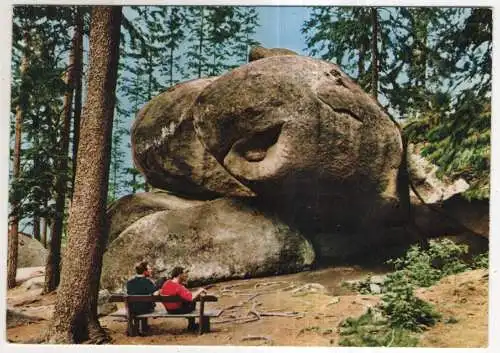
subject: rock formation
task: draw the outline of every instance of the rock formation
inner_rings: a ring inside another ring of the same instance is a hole
[[[164,192],[129,195],[114,203],[108,211],[110,226],[108,249],[104,258],[102,286],[109,289],[118,289],[133,272],[134,262],[147,258],[157,269],[169,270],[178,264],[191,269],[191,279],[198,282],[299,271],[317,262],[332,263],[378,251],[385,246],[417,241],[420,235],[408,228],[406,207],[402,205],[400,192],[406,187],[398,176],[401,170],[403,147],[399,130],[375,100],[366,93],[334,64],[277,50],[258,48],[251,51],[251,62],[220,76],[181,83],[152,99],[138,114],[131,133],[134,162],[149,183]]]
[[[45,266],[48,252],[41,243],[37,240],[32,238],[28,235],[19,232],[18,262],[17,263],[18,268]]]

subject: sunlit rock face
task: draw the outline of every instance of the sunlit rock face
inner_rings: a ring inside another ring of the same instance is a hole
[[[168,275],[174,266],[182,266],[190,270],[190,280],[200,283],[206,283],[223,279],[240,278],[295,272],[311,266],[315,259],[314,251],[310,241],[274,216],[260,211],[247,202],[231,199],[221,198],[188,208],[171,209],[150,214],[138,220],[124,230],[110,245],[104,257],[101,285],[109,290],[119,290],[133,273],[134,264],[147,258],[157,270],[163,270],[163,275]]]
[[[304,222],[315,219],[322,223],[330,223],[359,225],[380,217],[379,211],[386,203],[397,204],[396,183],[398,169],[401,162],[402,146],[400,135],[395,125],[372,98],[363,91],[334,64],[301,56],[276,56],[255,61],[234,70],[220,77],[202,90],[192,108],[197,136],[210,153],[242,184],[292,218],[304,218]]]

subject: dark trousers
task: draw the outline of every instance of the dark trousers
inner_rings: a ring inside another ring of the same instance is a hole
[[[185,314],[193,312],[196,308],[196,302],[182,302],[182,304],[180,308],[173,310],[167,310],[168,313],[173,314]],[[189,317],[188,320],[188,330],[193,331],[197,330],[197,326],[195,323],[195,318],[193,317]]]
[[[167,310],[168,313],[173,314],[185,314],[193,312],[196,308],[196,302],[182,302],[182,306],[177,309],[172,310],[168,309]]]

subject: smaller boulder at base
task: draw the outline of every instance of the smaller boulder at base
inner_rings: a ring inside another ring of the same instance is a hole
[[[308,267],[314,262],[315,257],[313,248],[309,241],[280,221],[253,208],[245,202],[228,199],[217,199],[191,208],[157,212],[142,218],[126,229],[120,236],[110,243],[107,251],[104,256],[101,287],[111,290],[121,290],[124,284],[134,273],[134,264],[144,259],[148,260],[155,268],[168,274],[173,267],[182,266],[190,270],[190,280],[194,283],[206,283],[224,279],[252,277],[273,274],[296,272]]]

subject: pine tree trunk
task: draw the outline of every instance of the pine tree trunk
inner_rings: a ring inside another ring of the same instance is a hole
[[[82,104],[82,92],[83,58],[83,19],[80,7],[76,6],[76,12],[75,44],[76,48],[74,68],[75,66],[74,75],[75,94],[74,101],[73,128],[72,166],[72,176],[71,199],[73,194],[75,179],[75,175],[78,149],[80,125]]]
[[[363,44],[362,44],[359,51],[358,66],[358,82],[359,84],[361,80],[365,73],[365,48]]]
[[[29,49],[28,31],[25,31],[24,36],[26,52],[23,55],[20,67],[21,84],[19,98],[19,103],[16,108],[15,125],[15,139],[13,155],[13,162],[12,179],[13,181],[18,179],[20,175],[21,151],[21,143],[22,127],[25,103],[27,98],[24,89],[25,74],[28,68],[28,61],[27,52]],[[8,240],[7,283],[8,281],[8,288],[14,288],[16,285],[17,263],[18,257],[18,232],[20,216],[19,204],[17,200],[13,199],[11,203],[11,213],[10,226]]]
[[[45,248],[47,247],[47,233],[48,223],[47,218],[43,217],[45,218],[41,218],[41,234],[40,241]]]
[[[39,202],[37,202],[37,207],[33,211],[33,232],[32,237],[40,242],[40,217],[38,216],[40,212],[40,206],[41,206]],[[33,139],[33,145],[35,148],[39,148],[39,134],[40,128],[38,119],[34,118],[32,122],[32,126],[35,133]],[[40,158],[39,154],[35,154],[33,161],[33,168],[36,174],[41,173],[40,166]],[[39,201],[39,198],[35,198],[35,200]]]
[[[169,55],[170,77],[169,82],[170,87],[173,86],[173,74],[174,66],[173,68],[174,62],[174,49],[172,48],[170,48]]]
[[[97,299],[103,252],[107,234],[107,224],[105,216],[109,173],[113,115],[115,103],[115,93],[118,61],[121,17],[121,6],[97,6],[92,9],[88,90],[88,96],[83,112],[75,186],[69,221],[69,237],[64,256],[61,285],[58,290],[54,314],[48,335],[49,342],[58,343],[79,343],[89,339],[94,343],[100,343],[106,341],[106,336],[97,319]]]
[[[373,7],[371,8],[372,28],[373,28],[372,33],[371,47],[372,53],[372,73],[371,86],[372,90],[371,95],[376,99],[378,99],[378,78],[379,74],[378,69],[379,71],[378,64],[378,39],[379,25],[377,13],[377,8]]]
[[[132,194],[135,194],[137,189],[136,186],[136,173],[132,173]]]
[[[34,239],[39,241],[41,240],[40,229],[40,217],[38,216],[34,216],[33,219],[33,237]]]
[[[204,8],[202,5],[201,10],[201,21],[199,35],[200,36],[199,49],[198,74],[198,78],[201,78],[202,76],[202,60],[203,38],[204,15]]]
[[[74,87],[75,60],[77,44],[78,30],[75,24],[75,29],[72,41],[72,46],[69,57],[69,63],[66,78],[67,89],[64,97],[62,117],[63,123],[56,167],[58,173],[55,184],[56,198],[54,223],[47,260],[45,276],[44,293],[48,293],[56,289],[60,281],[61,243],[63,233],[67,186],[68,164],[68,153],[70,134],[70,129],[72,106],[72,102]]]

